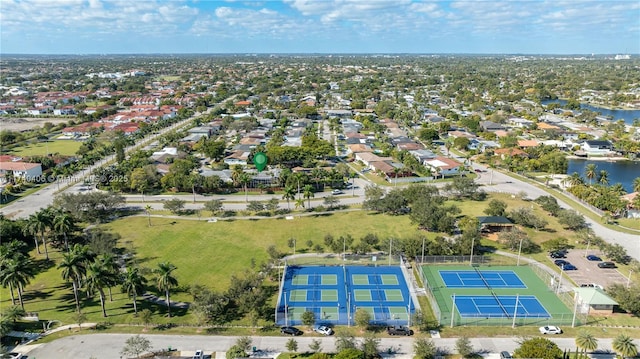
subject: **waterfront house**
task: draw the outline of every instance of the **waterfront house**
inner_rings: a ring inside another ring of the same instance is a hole
[[[613,145],[610,141],[604,140],[587,140],[582,143],[581,149],[585,152],[590,155],[604,155],[609,154],[613,152]]]

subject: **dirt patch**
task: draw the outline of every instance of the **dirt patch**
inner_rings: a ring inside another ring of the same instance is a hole
[[[483,235],[483,237],[492,241],[497,242],[499,240],[498,233],[491,233]]]
[[[55,125],[62,123],[66,123],[73,118],[12,118],[0,117],[0,130],[8,130],[20,132],[32,129],[36,127],[42,127],[45,122],[49,122]]]

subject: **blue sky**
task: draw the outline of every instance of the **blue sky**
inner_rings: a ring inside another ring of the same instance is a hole
[[[557,0],[481,0],[459,1],[401,0],[283,0],[279,1],[205,0],[0,0],[0,53],[51,54],[168,53],[513,53],[536,54],[597,54],[640,53],[640,0],[607,1]]]

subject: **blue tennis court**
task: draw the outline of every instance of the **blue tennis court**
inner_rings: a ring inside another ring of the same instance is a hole
[[[356,310],[364,310],[370,313],[372,324],[387,325],[406,324],[415,309],[415,304],[411,297],[405,277],[400,267],[394,266],[287,266],[284,274],[276,311],[276,323],[280,325],[301,323],[302,314],[307,311],[314,312],[316,321],[343,325],[354,322]]]
[[[516,318],[551,318],[549,314],[535,296],[493,296],[480,296],[476,295],[474,296],[453,296],[455,306],[461,317],[466,318],[484,317],[485,318],[513,318],[515,313]],[[516,302],[517,304],[517,312],[516,309]]]
[[[490,288],[527,288],[521,279],[512,271],[497,271],[475,270],[440,270],[439,273],[446,287],[453,288],[481,288],[485,287]]]

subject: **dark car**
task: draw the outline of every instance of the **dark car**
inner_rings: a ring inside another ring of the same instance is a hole
[[[295,327],[286,326],[281,328],[281,333],[286,335],[297,336],[301,335],[304,333],[302,331]]]
[[[592,261],[601,261],[603,260],[599,257],[595,255],[588,255],[586,258],[587,260]]]
[[[578,268],[574,265],[570,263],[568,263],[564,265],[563,264],[562,269],[566,271],[571,270],[577,270]]]
[[[512,357],[510,353],[506,351],[502,351],[501,353],[500,351],[500,359],[512,359]]]
[[[565,254],[563,252],[557,251],[553,251],[555,252],[551,252],[550,255],[551,258],[566,258]]]
[[[568,261],[560,259],[554,261],[554,264],[561,267],[562,266],[567,264],[571,264]]]
[[[615,263],[611,262],[600,262],[602,263],[598,263],[598,267],[601,268],[616,268],[616,267]]]
[[[397,335],[410,336],[414,334],[413,330],[412,330],[405,326],[391,326],[387,327],[387,333],[390,335]]]

